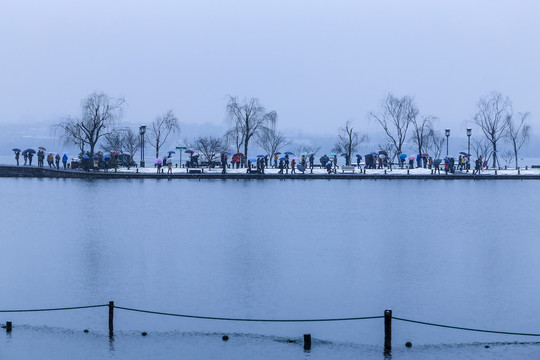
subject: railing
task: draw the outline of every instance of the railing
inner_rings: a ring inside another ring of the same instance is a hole
[[[540,333],[513,332],[465,327],[433,323],[396,317],[392,315],[392,310],[385,310],[383,315],[354,317],[336,318],[291,319],[274,319],[252,318],[217,317],[163,312],[125,307],[115,305],[114,301],[111,301],[107,304],[103,304],[82,306],[50,308],[26,309],[0,310],[0,313],[16,313],[35,312],[64,311],[86,309],[104,307],[108,307],[108,324],[109,336],[111,340],[114,338],[114,309],[134,312],[165,316],[207,320],[243,322],[261,322],[284,323],[317,322],[336,322],[384,319],[384,354],[390,354],[392,345],[392,319],[399,321],[428,326],[438,327],[458,330],[506,335],[540,337]],[[311,334],[304,334],[304,349],[308,351],[311,347]],[[11,333],[13,329],[13,325],[11,321],[7,321],[5,326],[7,333]],[[223,340],[229,339],[224,335]]]

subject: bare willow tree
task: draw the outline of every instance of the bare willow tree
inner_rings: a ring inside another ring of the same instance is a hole
[[[271,159],[275,156],[274,155],[286,146],[288,146],[291,142],[282,133],[278,132],[272,127],[268,128],[264,128],[257,134],[256,139],[257,144],[262,148]]]
[[[125,101],[123,98],[115,99],[103,93],[94,92],[81,101],[82,112],[80,119],[68,117],[58,124],[54,126],[56,130],[60,130],[65,143],[72,143],[78,145],[83,153],[85,145],[89,146],[91,155],[94,154],[96,146],[100,139],[107,135],[113,130],[115,122],[121,118]]]
[[[508,140],[512,146],[513,154],[515,161],[515,166],[518,170],[518,153],[524,144],[529,140],[531,126],[525,122],[529,116],[529,113],[518,113],[518,119],[514,119],[514,115],[507,118],[507,127],[506,136]]]
[[[401,155],[403,145],[406,140],[409,127],[414,118],[418,115],[418,110],[412,98],[408,96],[400,98],[389,93],[382,102],[382,111],[379,113],[370,112],[369,117],[376,120],[384,130],[390,141],[394,146],[397,156]]]
[[[234,146],[236,153],[239,153],[243,144],[244,140],[244,134],[241,127],[239,123],[235,123],[234,126],[225,133],[225,139],[228,145]]]
[[[193,149],[199,151],[205,157],[208,162],[208,167],[210,168],[213,162],[221,153],[226,151],[226,143],[223,139],[211,136],[199,136],[192,141],[189,145],[190,149]]]
[[[481,128],[488,141],[491,142],[493,158],[493,167],[497,166],[497,143],[500,138],[505,136],[507,127],[509,123],[508,118],[512,116],[512,105],[510,99],[497,92],[493,92],[489,95],[480,99],[477,105],[479,109],[473,119],[474,123]]]
[[[345,154],[346,164],[348,167],[351,163],[351,159],[352,153],[357,151],[359,145],[368,141],[368,136],[355,131],[352,125],[352,121],[348,120],[345,124],[345,126],[339,129],[338,136],[338,140],[335,144],[332,150],[337,153]]]
[[[159,153],[161,148],[165,143],[167,139],[170,134],[180,130],[179,123],[172,110],[170,110],[162,115],[156,117],[156,118],[148,128],[149,143],[156,151],[156,158],[159,158]]]
[[[415,144],[419,154],[426,153],[430,144],[431,139],[434,132],[433,128],[433,124],[436,119],[434,116],[422,116],[419,118],[415,116],[411,121],[412,127],[411,142]]]
[[[259,100],[255,98],[239,103],[237,98],[230,96],[227,106],[227,113],[235,131],[238,131],[243,136],[244,154],[247,158],[249,142],[256,134],[275,125],[277,118],[277,113],[274,111],[267,112],[263,106],[259,104]]]

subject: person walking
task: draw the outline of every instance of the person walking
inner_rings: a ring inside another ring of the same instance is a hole
[[[55,162],[57,170],[59,170],[59,166],[60,160],[61,158],[59,154],[56,154],[55,157]]]
[[[28,153],[28,158],[29,166],[33,165],[32,164],[33,153],[31,152]]]
[[[25,166],[27,165],[28,159],[28,154],[25,150],[23,153],[24,165]]]
[[[309,159],[310,169],[311,171],[309,172],[313,173],[314,161],[314,154],[310,154]]]
[[[283,174],[284,164],[283,160],[279,160],[279,169],[281,169],[277,172],[280,174]]]
[[[67,162],[68,159],[67,154],[63,154],[62,161],[64,170],[66,170]]]
[[[173,172],[172,170],[172,166],[173,160],[172,162],[172,157],[169,157],[167,160],[167,165],[168,169],[167,173],[170,174],[174,173]]]
[[[292,159],[291,162],[291,174],[295,174],[295,169],[296,163],[295,159]]]
[[[223,154],[222,152],[221,157],[222,173],[222,174],[226,174],[227,161],[227,157],[224,152]]]
[[[15,158],[17,165],[18,167],[19,165],[19,159],[20,153],[21,152],[17,151],[15,153]]]
[[[277,168],[278,166],[278,156],[276,153],[274,156],[274,168]]]

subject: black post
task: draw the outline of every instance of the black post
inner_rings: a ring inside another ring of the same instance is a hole
[[[384,330],[385,334],[384,347],[384,352],[386,353],[390,353],[391,351],[391,339],[392,337],[391,330],[392,310],[385,310],[384,313]]]
[[[12,331],[12,323],[11,321],[7,321],[6,324],[6,333],[11,333]]]
[[[306,350],[306,351],[311,349],[311,334],[304,334],[304,350]]]
[[[109,304],[109,337],[111,338],[114,336],[113,329],[114,308],[114,301],[110,301]]]

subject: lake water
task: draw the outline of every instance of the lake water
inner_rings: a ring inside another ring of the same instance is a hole
[[[180,314],[241,318],[300,319],[376,316],[391,308],[395,317],[464,327],[540,334],[540,216],[538,212],[540,183],[535,181],[299,181],[264,180],[254,181],[0,179],[2,234],[1,238],[0,309],[27,309],[104,304],[113,299],[117,306]],[[0,313],[0,322],[14,321],[13,334],[0,336],[0,358],[53,357],[59,359],[87,358],[148,359],[180,357],[207,359],[270,358],[292,359],[365,358],[382,359],[383,319],[317,323],[254,323],[188,319],[115,310],[115,341],[109,342],[107,335],[107,308],[56,312],[24,313]],[[393,320],[393,359],[445,358],[537,358],[540,347],[537,337],[510,336],[436,328]],[[312,352],[304,353],[301,339],[306,332],[314,337]],[[413,342],[413,349],[404,348],[405,341]],[[230,336],[228,343],[221,340],[223,333]]]

